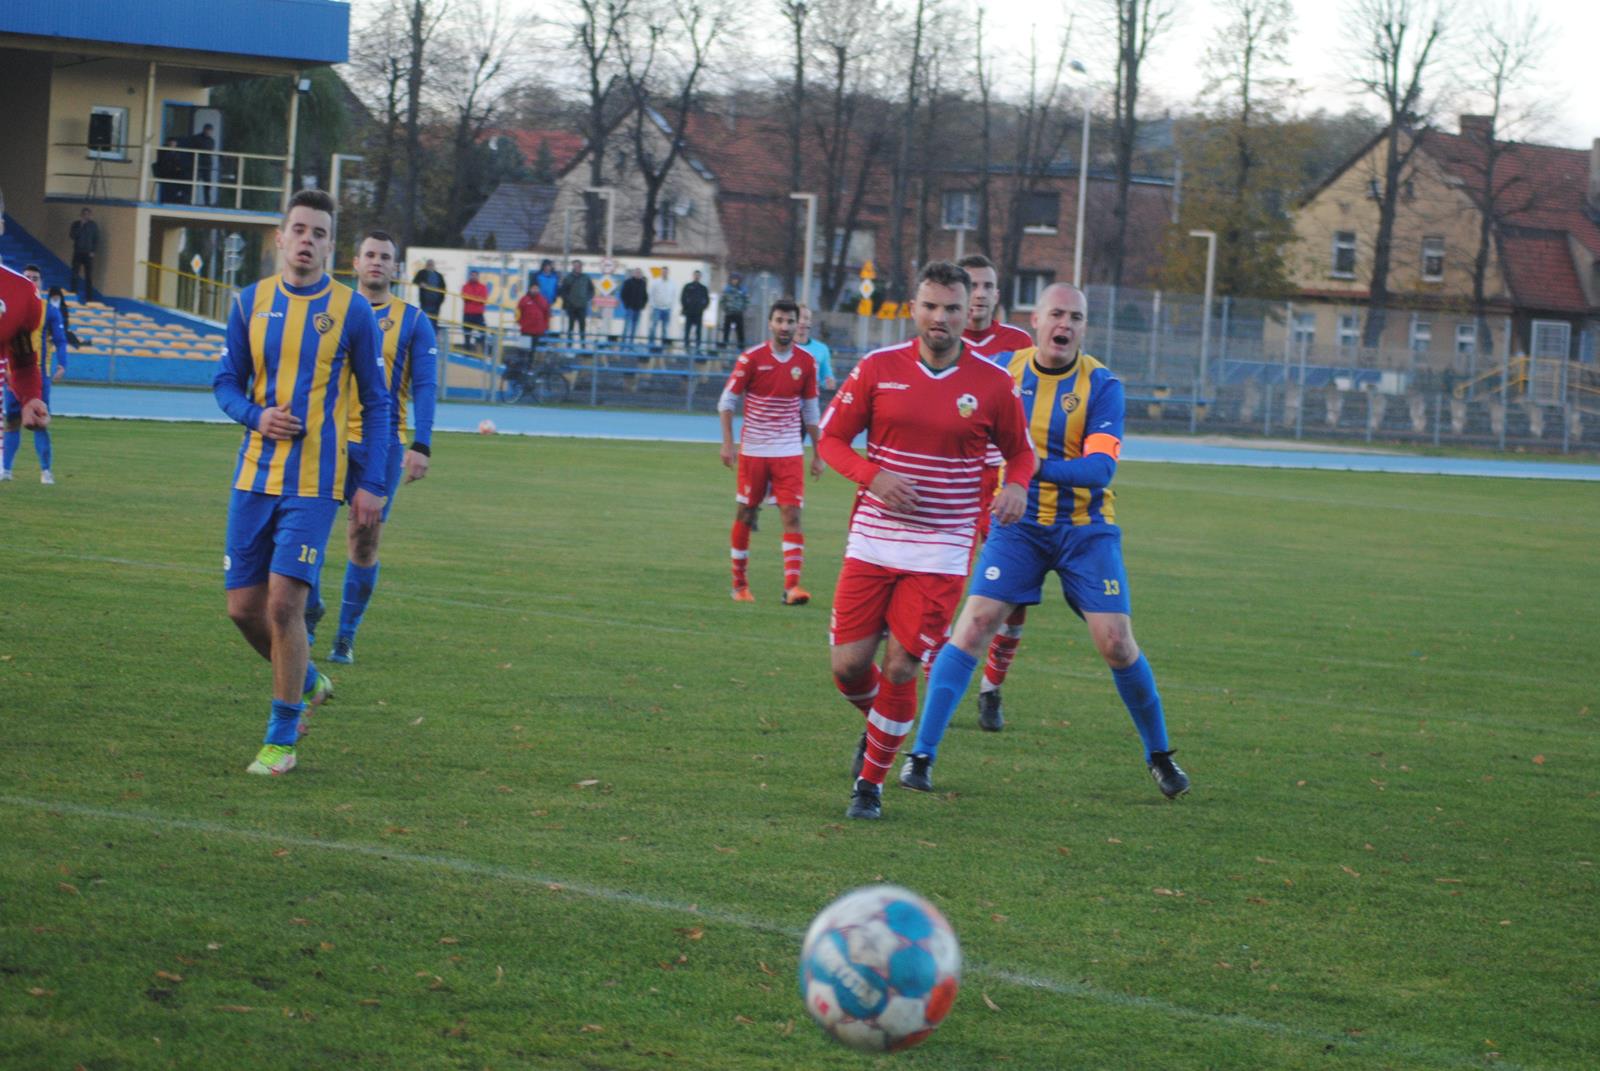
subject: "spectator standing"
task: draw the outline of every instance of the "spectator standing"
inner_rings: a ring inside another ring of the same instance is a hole
[[[639,324],[643,311],[649,303],[648,288],[641,269],[636,267],[631,269],[621,288],[620,300],[624,310],[624,321],[622,340],[624,344],[631,345],[635,342]]]
[[[93,293],[92,276],[94,260],[98,250],[99,230],[90,207],[84,207],[80,213],[80,218],[69,227],[69,235],[72,245],[71,272],[73,288],[79,292],[81,300],[87,302]],[[78,290],[78,279],[81,266],[83,282],[82,289]]]
[[[736,333],[738,349],[742,352],[745,348],[744,313],[749,303],[750,297],[749,290],[742,284],[742,274],[732,273],[721,293],[721,324],[720,343],[724,346],[728,344],[730,328]]]
[[[446,281],[443,276],[436,268],[434,260],[427,258],[423,268],[416,272],[411,281],[416,290],[415,299],[417,304],[428,318],[437,332],[439,314],[445,298]]]
[[[194,155],[195,172],[198,184],[195,188],[194,204],[211,205],[215,203],[214,188],[212,184],[215,171],[215,156],[212,154],[216,147],[213,124],[203,124],[201,131],[191,137],[189,143],[190,147],[201,151]]]
[[[530,273],[527,289],[519,301],[517,307],[519,328],[526,341],[528,356],[531,362],[539,340],[549,329],[551,309],[550,305],[537,281],[537,274]]]
[[[694,270],[691,281],[684,286],[680,298],[680,305],[685,322],[684,339],[685,350],[689,349],[692,334],[695,346],[703,346],[703,320],[704,314],[710,303],[709,290],[701,280],[701,273]]]
[[[651,310],[651,319],[648,335],[648,342],[653,346],[656,340],[658,326],[660,330],[660,340],[663,347],[667,344],[670,334],[670,319],[677,295],[676,288],[670,281],[669,269],[663,266],[658,277],[651,282],[648,287]]]
[[[532,276],[551,310],[552,322],[560,291],[561,275],[557,270],[552,259],[546,258],[541,261],[539,271]]]
[[[801,304],[797,328],[796,342],[799,346],[812,355],[816,362],[819,388],[831,392],[837,388],[837,382],[832,368],[830,347],[818,338],[813,337],[813,310],[808,306]]]
[[[463,307],[463,327],[464,344],[469,348],[483,349],[486,341],[485,303],[489,297],[486,285],[480,281],[478,271],[469,269],[467,284],[463,285],[461,292]]]
[[[575,329],[581,340],[586,341],[586,323],[588,308],[594,296],[594,283],[584,271],[582,260],[571,261],[571,271],[562,279],[559,294],[567,318],[566,336],[570,341]]]

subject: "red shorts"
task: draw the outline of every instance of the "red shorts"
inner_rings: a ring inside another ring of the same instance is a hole
[[[838,579],[830,624],[830,644],[838,646],[881,635],[886,629],[912,657],[919,659],[943,644],[946,639],[965,584],[964,576],[903,571],[846,557]]]
[[[755,457],[741,453],[737,473],[736,501],[742,505],[760,507],[771,493],[779,506],[803,507],[804,502],[804,455],[794,455],[783,457]]]

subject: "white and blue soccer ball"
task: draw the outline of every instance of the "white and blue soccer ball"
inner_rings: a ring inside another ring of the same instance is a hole
[[[943,915],[930,903],[911,891],[892,885],[876,885],[849,892],[821,911],[807,932],[799,961],[799,988],[810,1014],[826,1032],[847,1046],[864,1051],[891,1051],[913,1047],[930,1035],[951,1008],[958,990],[961,956],[956,936]]]

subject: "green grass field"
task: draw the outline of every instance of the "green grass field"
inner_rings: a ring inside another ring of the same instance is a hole
[[[224,616],[221,535],[238,433],[224,427],[60,420],[56,488],[39,487],[27,442],[13,483],[0,486],[0,528],[8,550],[0,622],[0,1066],[7,1068],[827,1068],[1593,1068],[1600,1065],[1600,553],[1600,492],[1586,484],[1123,464],[1117,484],[1140,639],[1154,665],[1193,794],[1169,804],[1149,781],[1132,727],[1080,624],[1056,601],[1034,612],[1007,690],[1008,730],[978,733],[969,697],[946,740],[932,797],[887,788],[881,824],[846,823],[847,766],[861,722],[829,682],[825,628],[849,495],[841,478],[824,476],[807,509],[812,606],[782,608],[775,515],[751,548],[756,606],[727,599],[732,480],[710,447],[442,436],[431,478],[403,492],[383,550],[383,576],[356,651],[287,778],[246,777],[266,719],[270,677]],[[940,903],[961,937],[968,966],[954,1011],[927,1045],[896,1057],[864,1058],[832,1044],[806,1018],[793,975],[801,932],[815,911],[841,891],[880,879],[903,883]],[[334,604],[343,566],[341,521],[325,587]]]

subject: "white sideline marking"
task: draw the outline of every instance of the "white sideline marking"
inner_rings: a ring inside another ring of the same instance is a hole
[[[129,823],[344,854],[390,863],[434,867],[456,873],[527,885],[538,885],[612,904],[699,918],[784,937],[798,944],[805,933],[801,929],[739,913],[533,873],[455,857],[423,854],[374,845],[265,832],[202,819],[178,818],[147,812],[120,811],[63,801],[46,801],[26,797],[0,796],[0,805],[49,814]],[[1483,1067],[1481,1057],[1445,1052],[1402,1040],[1357,1039],[1341,1034],[1327,1034],[1253,1016],[1205,1011],[1162,1000],[1105,990],[1089,984],[1026,974],[968,959],[965,972],[988,977],[1000,983],[1120,1007],[1149,1011],[1177,1019],[1207,1023],[1357,1051],[1378,1051],[1427,1061],[1437,1066]],[[1506,1071],[1537,1071],[1536,1066],[1497,1060],[1495,1066]]]

